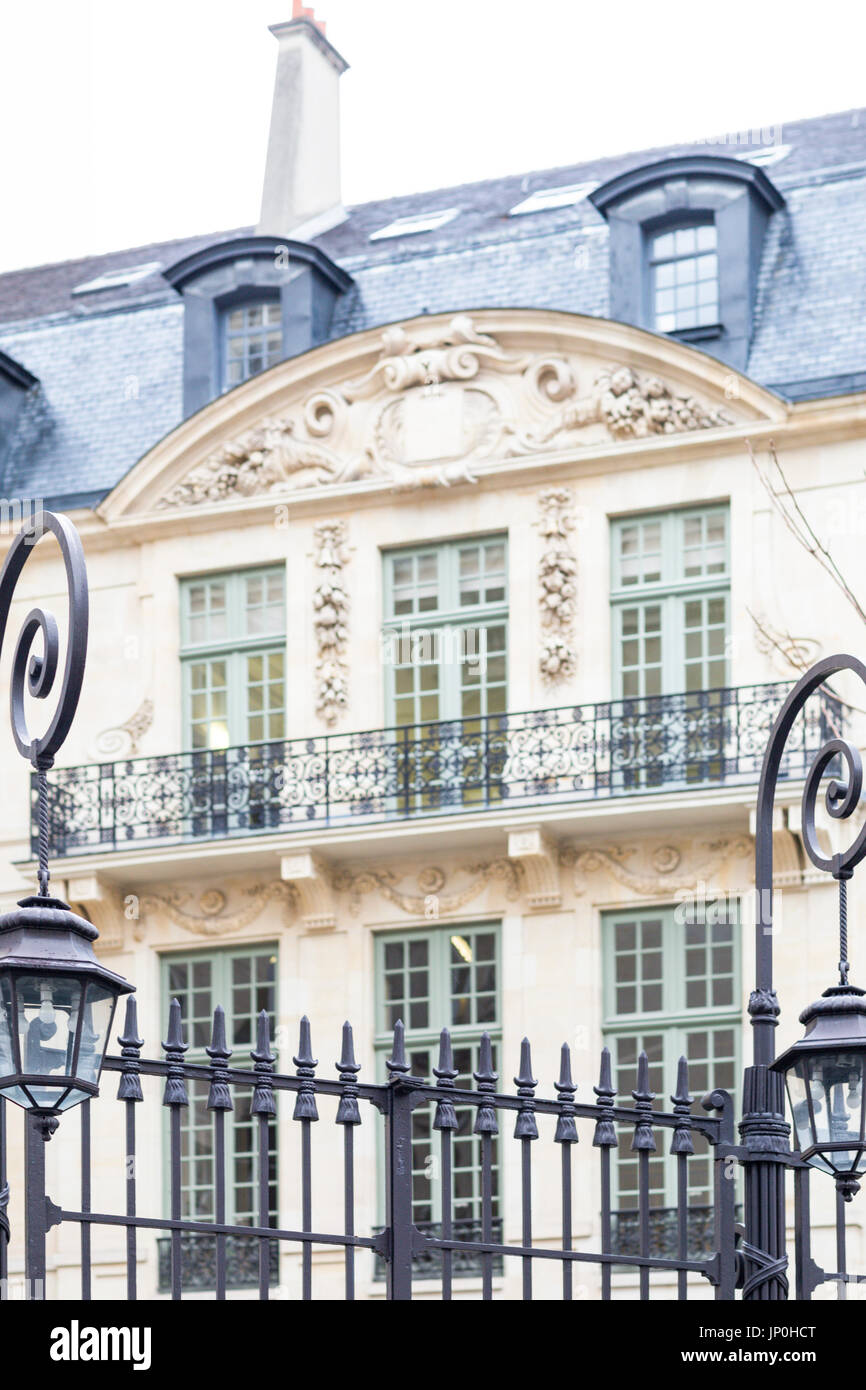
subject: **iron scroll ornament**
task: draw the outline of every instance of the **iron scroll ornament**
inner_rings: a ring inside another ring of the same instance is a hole
[[[46,699],[52,693],[58,669],[60,641],[58,623],[53,613],[37,606],[28,613],[21,628],[14,654],[10,690],[10,710],[13,734],[18,751],[41,773],[50,768],[69,731],[79,702],[86,660],[89,620],[88,584],[81,540],[73,524],[63,516],[44,510],[16,536],[0,573],[0,651],[4,641],[15,588],[28,557],[45,532],[51,532],[57,540],[65,566],[69,608],[66,658],[58,703],[51,723],[41,736],[31,738],[26,724],[25,689],[36,699]],[[41,655],[31,650],[40,631],[43,647]]]
[[[866,685],[866,664],[845,653],[826,657],[810,668],[792,689],[776,719],[766,748],[757,798],[756,839],[756,986],[748,1005],[754,1032],[754,1064],[768,1066],[773,1062],[773,1032],[779,1012],[773,982],[772,938],[773,820],[775,793],[783,752],[794,723],[809,697],[831,676],[849,670]],[[815,813],[821,780],[832,760],[841,756],[847,768],[847,783],[831,778],[824,798],[827,811],[835,820],[850,817],[859,803],[863,779],[862,761],[859,752],[849,741],[836,737],[828,739],[814,757],[805,781],[802,802],[803,844],[813,865],[838,879],[844,906],[846,881],[866,855],[866,825],[848,849],[829,858],[822,853],[815,834]]]

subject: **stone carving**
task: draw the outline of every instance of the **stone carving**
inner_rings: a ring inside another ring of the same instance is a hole
[[[95,748],[97,756],[103,758],[123,758],[136,756],[139,751],[140,741],[151,727],[153,720],[154,707],[152,699],[146,697],[131,717],[125,722],[102,731],[95,740]]]
[[[538,497],[541,516],[539,531],[544,540],[544,548],[539,564],[539,598],[543,635],[539,661],[542,678],[548,683],[571,678],[576,671],[576,655],[573,645],[573,628],[576,611],[576,583],[577,561],[569,542],[569,535],[575,525],[573,490],[567,487],[546,489]]]
[[[144,921],[148,914],[162,912],[175,924],[194,934],[209,937],[220,936],[242,930],[257,918],[270,901],[282,902],[287,924],[295,903],[296,894],[290,883],[277,881],[267,884],[255,884],[242,890],[242,896],[248,900],[233,912],[226,912],[228,899],[226,893],[216,888],[207,889],[196,896],[184,890],[169,890],[161,894],[147,894],[140,897],[138,926],[135,934],[137,939],[142,939]],[[194,901],[197,910],[190,911],[188,905]]]
[[[316,673],[316,711],[328,725],[333,725],[348,705],[348,666],[346,655],[348,631],[349,597],[344,581],[343,569],[349,558],[346,525],[341,521],[319,524],[314,531],[315,548],[314,564],[320,577],[313,593],[314,626],[317,646]]]
[[[546,428],[530,437],[537,447],[550,443],[558,434],[583,428],[596,421],[604,423],[610,435],[616,440],[645,438],[654,435],[681,433],[730,425],[733,421],[725,410],[709,410],[693,397],[675,395],[661,379],[655,376],[639,377],[631,367],[620,366],[604,370],[596,376],[592,392],[563,409]]]
[[[524,875],[524,889],[528,906],[535,911],[558,907],[561,901],[560,875],[557,848],[540,826],[527,826],[511,830],[508,835],[508,856],[522,867]]]
[[[359,378],[319,387],[287,415],[268,416],[216,448],[163,494],[156,507],[175,508],[366,480],[403,490],[477,481],[470,465],[477,460],[534,455],[564,447],[559,437],[592,426],[607,439],[626,440],[709,428],[732,422],[723,411],[708,409],[691,396],[679,395],[656,376],[639,377],[629,366],[612,366],[596,373],[590,394],[579,397],[576,366],[563,355],[509,351],[465,315],[457,315],[448,324],[392,326],[382,331],[379,356]]]
[[[575,870],[575,892],[579,894],[584,890],[578,876],[603,870],[617,881],[637,893],[650,896],[692,893],[700,883],[706,884],[727,860],[746,856],[753,852],[753,839],[749,836],[736,836],[700,842],[696,856],[690,857],[688,870],[678,874],[683,861],[683,851],[665,842],[644,850],[648,863],[646,868],[634,868],[630,862],[638,852],[638,847],[614,845],[592,847],[581,850],[573,846],[565,846],[560,852],[560,863]]]
[[[471,876],[472,881],[461,890],[448,894],[442,893],[447,877],[439,866],[427,866],[416,875],[417,893],[403,892],[397,887],[401,877],[389,869],[337,870],[332,879],[334,890],[350,894],[350,910],[355,916],[359,912],[362,895],[378,891],[382,896],[408,914],[434,920],[458,911],[477,897],[490,882],[497,881],[505,884],[505,896],[510,900],[517,899],[520,891],[521,865],[506,858],[461,866],[458,872]]]

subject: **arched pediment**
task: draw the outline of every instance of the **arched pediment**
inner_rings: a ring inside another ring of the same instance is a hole
[[[721,363],[679,343],[622,324],[570,314],[536,310],[483,310],[426,316],[336,340],[276,366],[221,397],[176,428],[141,459],[101,505],[101,514],[109,520],[131,514],[163,514],[289,494],[466,485],[514,460],[546,462],[564,456],[669,443],[709,431],[720,433],[786,417],[782,401]]]

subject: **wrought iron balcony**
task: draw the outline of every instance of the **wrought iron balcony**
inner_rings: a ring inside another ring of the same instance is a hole
[[[94,764],[56,770],[52,775],[50,854],[55,857],[161,844],[178,844],[263,833],[286,832],[497,809],[518,808],[757,781],[767,737],[789,687],[780,683],[557,708],[354,733],[338,733],[283,741]],[[842,733],[844,706],[824,693],[805,710],[786,747],[781,776],[803,777],[813,754],[828,737]]]
[[[210,1291],[216,1287],[216,1241],[214,1237],[185,1234],[181,1238],[181,1263],[183,1288],[190,1291]],[[259,1281],[259,1256],[260,1242],[257,1238],[229,1234],[226,1238],[226,1255],[227,1287],[231,1289],[256,1288]],[[171,1292],[171,1237],[158,1237],[157,1241],[158,1293]],[[269,1242],[268,1255],[271,1286],[279,1282],[279,1247],[277,1242]]]

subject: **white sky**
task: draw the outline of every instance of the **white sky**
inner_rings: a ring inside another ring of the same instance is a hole
[[[866,104],[866,7],[861,0],[730,0],[705,6],[694,0],[414,0],[317,0],[317,14],[328,23],[328,36],[352,65],[341,81],[344,201],[349,202],[546,167],[653,145],[759,127]],[[0,0],[0,112],[2,116],[0,270],[255,223],[257,219],[277,45],[266,25],[291,17],[291,0],[45,0],[23,4]]]

